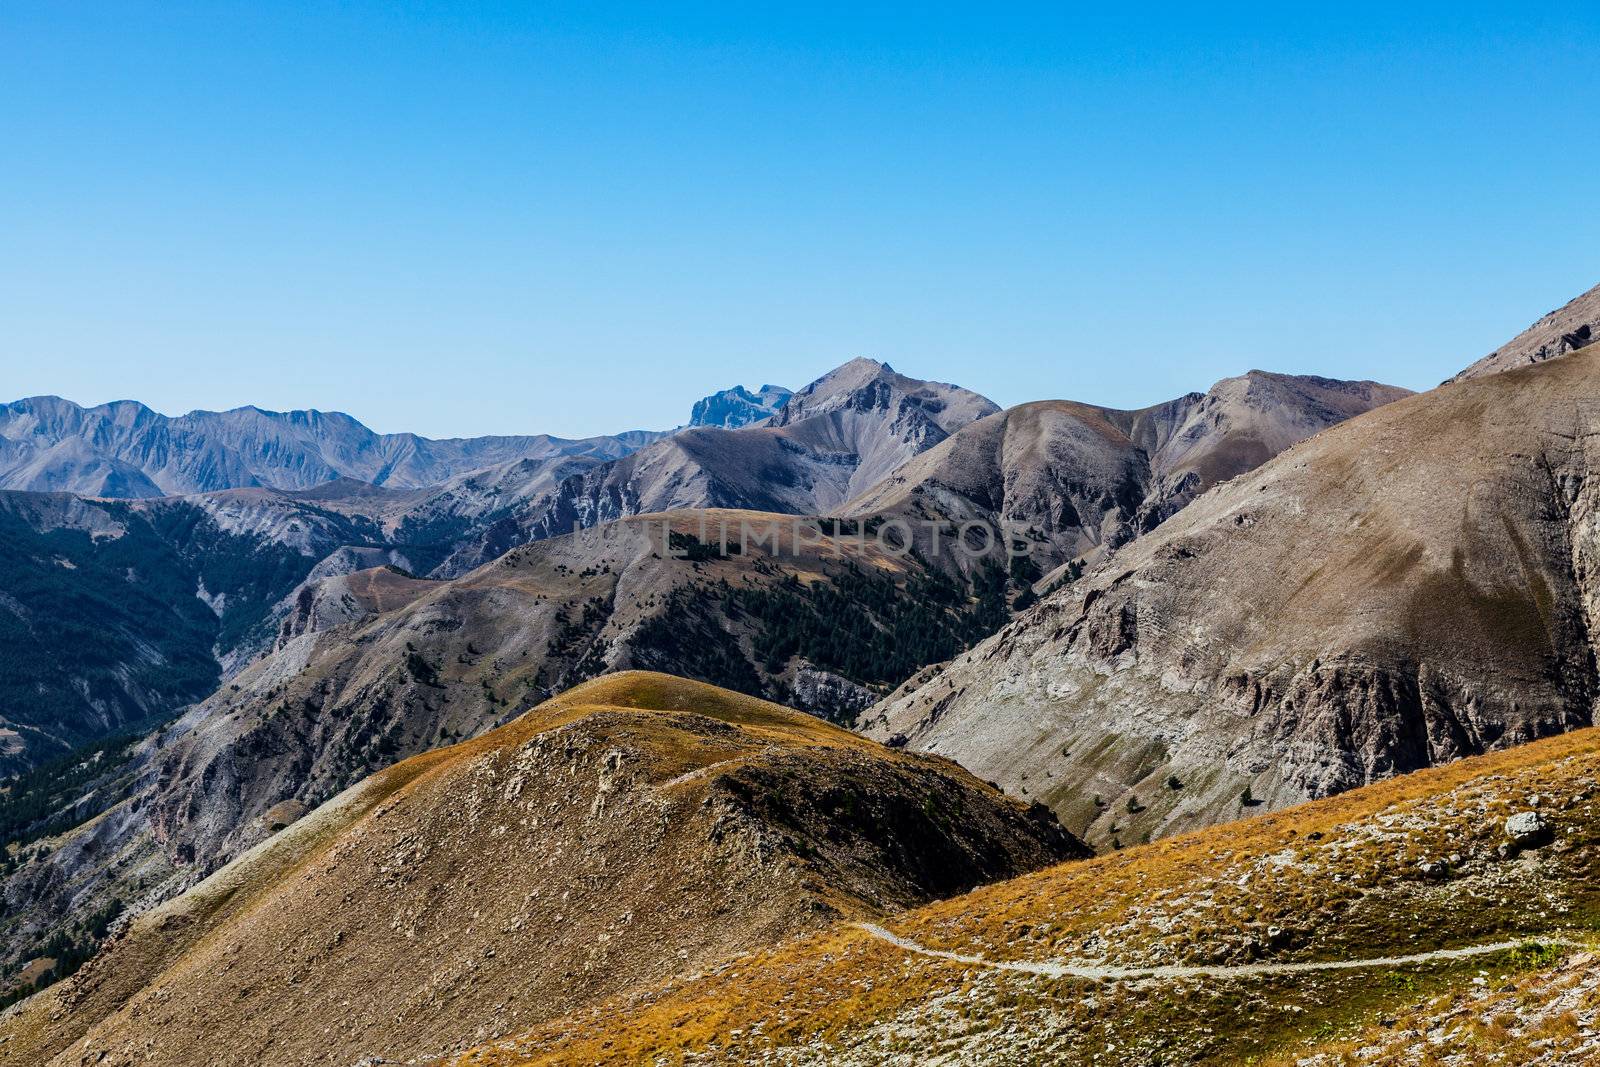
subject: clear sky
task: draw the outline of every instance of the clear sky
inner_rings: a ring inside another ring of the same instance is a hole
[[[1600,117],[1600,5],[1357,4],[1163,7],[849,5],[597,5],[361,2],[213,4],[10,1],[0,6],[0,399],[54,392],[87,404],[131,396],[169,413],[245,404],[346,410],[377,429],[444,435],[545,431],[573,435],[681,423],[696,396],[735,383],[800,385],[854,355],[876,356],[915,376],[957,381],[1006,404],[1058,396],[1126,407],[1152,403],[1254,367],[1430,386],[1600,279],[1600,174],[1593,157]]]

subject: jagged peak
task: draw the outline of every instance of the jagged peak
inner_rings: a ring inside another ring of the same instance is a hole
[[[727,429],[734,429],[763,422],[768,419],[793,395],[791,390],[779,386],[763,385],[759,392],[753,392],[742,385],[736,385],[705,397],[695,403],[688,426],[694,427],[711,426]]]

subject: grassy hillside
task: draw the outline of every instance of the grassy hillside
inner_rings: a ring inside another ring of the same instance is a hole
[[[660,986],[450,1061],[462,1065],[637,1062],[922,1063],[937,1055],[958,1063],[1188,1064],[1292,1063],[1316,1051],[1319,1064],[1405,1061],[1401,1049],[1427,1063],[1527,1063],[1517,1048],[1557,1052],[1594,1046],[1594,958],[1569,946],[1595,940],[1600,923],[1600,732],[1586,730],[1369,786],[1337,797],[1040,872],[908,912],[883,925],[917,946],[966,958],[965,962],[913,952],[846,923],[808,940],[756,954],[694,979]],[[1507,837],[1508,816],[1538,811],[1549,830],[1523,846]],[[1458,1060],[1426,1059],[1426,1033],[1451,1031]],[[1501,998],[1484,1027],[1464,1018],[1459,1006],[1481,995]],[[1404,963],[1426,953],[1504,943],[1502,951]],[[1349,963],[1346,967],[1276,972],[1274,965]],[[1355,1057],[1363,1042],[1392,1051],[1395,1058]],[[1515,1007],[1519,995],[1549,1005],[1541,1012]],[[1413,1029],[1410,1040],[1389,1036],[1393,1027]]]
[[[876,917],[1087,852],[1045,815],[1009,800],[946,761],[899,753],[798,712],[695,682],[630,671],[587,684],[482,737],[406,760],[334,799],[172,901],[140,917],[75,977],[31,998],[0,1020],[0,1063],[154,1064],[358,1062],[372,1056],[409,1059],[512,1033],[642,985],[708,969],[730,957],[825,927],[836,919]],[[346,1019],[331,1039],[329,1005]]]

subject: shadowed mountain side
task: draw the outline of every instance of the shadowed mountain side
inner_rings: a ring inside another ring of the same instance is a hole
[[[697,683],[636,671],[589,683],[478,739],[410,759],[351,789],[178,898],[138,919],[77,976],[25,1003],[0,1022],[0,1063],[194,1064],[358,1062],[372,1056],[413,1058],[510,1033],[640,984],[703,970],[732,955],[816,929],[840,917],[877,916],[1087,852],[1045,814],[1023,808],[946,761],[897,753],[803,714]]]
[[[273,608],[321,565],[325,574],[340,568],[339,546],[362,544],[377,533],[372,523],[273,499],[244,501],[228,495],[143,501],[86,500],[65,494],[0,492],[0,770],[9,771],[63,756],[80,745],[141,725],[146,728],[214,690],[222,677],[268,646],[276,626]],[[381,552],[361,566],[388,561]]]

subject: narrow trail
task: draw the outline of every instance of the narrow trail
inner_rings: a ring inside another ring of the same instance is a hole
[[[1584,943],[1560,938],[1527,938],[1406,955],[1353,960],[1242,964],[1229,966],[1154,965],[1141,967],[1078,965],[1046,961],[1001,961],[929,948],[872,923],[858,923],[859,927],[873,936],[908,952],[952,962],[1051,977],[1066,977],[1108,981],[1160,979],[1249,977],[1394,967],[1469,958],[1506,951],[1536,940],[1541,944],[1573,948],[1587,947]]]
[[[659,784],[654,787],[657,791],[662,791],[707,777],[716,770],[729,764],[740,762],[741,757],[735,757],[714,762],[691,770]]]

